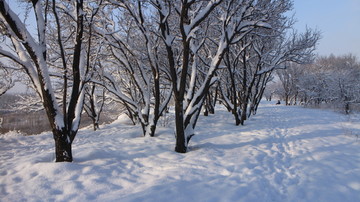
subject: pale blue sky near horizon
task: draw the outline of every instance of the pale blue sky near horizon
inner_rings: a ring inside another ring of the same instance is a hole
[[[317,47],[316,53],[320,55],[330,55],[331,53],[335,55],[354,54],[360,61],[360,0],[294,0],[294,5],[293,12],[295,12],[295,18],[298,20],[294,27],[300,32],[305,30],[306,26],[310,28],[318,30],[323,34]]]

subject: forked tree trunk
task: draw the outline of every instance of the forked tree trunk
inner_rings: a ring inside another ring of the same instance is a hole
[[[63,131],[56,129],[54,131],[53,129],[53,134],[55,142],[55,153],[56,157],[55,161],[58,162],[71,162],[73,161],[72,152],[72,146],[69,136]]]
[[[99,126],[99,122],[97,120],[93,120],[93,130],[95,131],[100,128]]]

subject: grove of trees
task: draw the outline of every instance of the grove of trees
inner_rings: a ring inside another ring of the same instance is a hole
[[[285,101],[286,105],[301,103],[307,105],[313,105],[317,106],[322,104],[326,104],[342,110],[348,113],[350,104],[356,103],[360,103],[360,64],[356,57],[350,54],[349,55],[339,56],[329,55],[331,56],[319,56],[312,62],[308,64],[300,64],[288,63],[286,69],[277,71],[279,79],[280,86],[277,90],[277,94]]]
[[[0,51],[3,61],[16,63],[28,77],[44,108],[51,126],[55,142],[56,162],[72,161],[71,147],[78,130],[82,112],[86,111],[93,120],[95,129],[97,129],[97,122],[105,102],[118,102],[126,109],[126,113],[132,121],[142,127],[144,136],[155,136],[159,119],[173,103],[175,114],[175,152],[186,153],[190,139],[195,133],[196,124],[202,109],[214,114],[214,106],[218,99],[234,115],[236,125],[242,124],[251,114],[255,114],[267,83],[273,78],[275,70],[294,63],[306,63],[311,59],[320,34],[316,31],[308,30],[300,34],[291,30],[294,20],[287,14],[292,8],[292,0],[212,0],[208,1],[192,0],[92,0],[88,1],[42,0],[23,1],[29,14],[35,15],[35,25],[19,17],[5,0],[0,0],[0,30],[3,45]],[[343,100],[353,99],[344,91]]]

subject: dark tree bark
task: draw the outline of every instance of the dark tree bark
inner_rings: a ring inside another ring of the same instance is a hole
[[[72,145],[68,138],[70,136],[63,130],[53,129],[53,133],[55,142],[55,150],[56,162],[71,162],[73,161],[72,152]]]

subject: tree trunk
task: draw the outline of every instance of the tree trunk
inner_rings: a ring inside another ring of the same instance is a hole
[[[243,125],[244,125],[245,120],[247,120],[247,111],[248,101],[246,101],[246,102],[242,104],[242,110],[240,124]]]
[[[156,128],[156,124],[151,124],[150,126],[150,130],[149,135],[150,137],[154,137],[155,135]]]
[[[99,122],[98,121],[94,119],[93,122],[93,130],[95,131],[100,128],[99,126]]]
[[[185,144],[185,139],[184,122],[183,105],[181,100],[179,101],[177,100],[175,104],[175,114],[176,132],[176,144],[175,151],[181,153],[186,153],[187,149],[186,145]]]
[[[232,110],[232,114],[234,115],[236,127],[237,126],[241,123],[240,122],[239,113],[235,104],[234,107]]]
[[[72,144],[71,144],[69,136],[63,131],[56,129],[54,129],[53,132],[55,143],[55,148],[56,162],[71,162],[73,161],[72,152]]]
[[[287,106],[290,105],[289,100],[289,96],[286,92],[285,99],[285,103]]]
[[[209,89],[209,91],[205,97],[205,101],[204,106],[205,110],[204,112],[204,116],[208,116],[210,114],[215,114],[215,108],[217,97],[217,93],[218,87],[217,85],[213,93]]]
[[[208,108],[207,103],[205,103],[204,108],[204,114],[202,115],[207,116],[209,115],[209,111]]]
[[[346,102],[345,107],[345,113],[348,114],[350,113],[350,103],[348,102]]]
[[[150,118],[147,126],[145,126],[145,129],[144,136],[149,135],[151,137],[155,137],[155,133],[158,120],[159,116],[157,117],[155,117],[156,115],[155,116],[154,114],[154,118]]]
[[[208,107],[209,114],[215,114],[215,107],[217,98],[215,95],[214,101],[210,103],[209,108]]]

